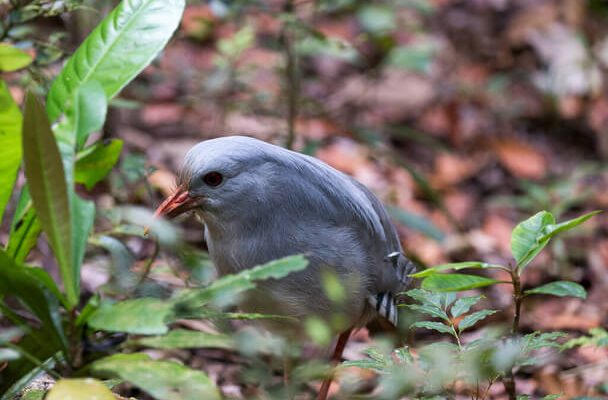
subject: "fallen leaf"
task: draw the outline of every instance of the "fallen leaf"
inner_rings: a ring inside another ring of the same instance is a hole
[[[496,141],[494,144],[494,149],[498,157],[499,162],[511,173],[519,178],[534,179],[541,179],[546,174],[547,166],[546,158],[535,148],[531,145],[516,139],[510,138]]]

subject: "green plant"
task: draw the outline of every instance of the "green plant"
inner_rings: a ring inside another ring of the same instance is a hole
[[[421,288],[405,292],[416,303],[404,305],[409,309],[436,319],[435,321],[417,321],[410,326],[429,329],[451,336],[456,343],[436,343],[443,350],[434,352],[433,362],[428,362],[422,354],[418,357],[398,357],[399,361],[396,365],[389,355],[380,356],[375,354],[370,361],[355,362],[346,364],[384,371],[383,386],[387,398],[407,394],[421,397],[449,393],[456,381],[463,381],[475,389],[471,396],[475,398],[485,398],[490,387],[499,379],[504,383],[506,391],[511,399],[518,399],[514,376],[516,368],[540,362],[531,353],[542,348],[561,348],[558,340],[566,335],[560,332],[535,332],[521,336],[519,328],[522,303],[526,297],[533,295],[574,296],[582,299],[586,298],[586,291],[580,284],[569,281],[555,281],[534,288],[524,289],[521,283],[521,278],[527,267],[555,235],[574,228],[600,212],[596,211],[557,224],[552,214],[546,211],[541,211],[516,226],[512,233],[511,246],[515,264],[508,266],[472,261],[438,265],[410,275],[422,279]],[[486,309],[468,313],[481,299],[482,295],[456,298],[455,292],[486,287],[497,284],[510,284],[513,288],[513,314],[511,327],[508,334],[502,334],[500,330],[489,330],[480,338],[464,344],[461,337],[461,333],[498,311]],[[459,273],[444,273],[463,269],[497,269],[507,273],[511,280],[503,281],[482,276]],[[407,366],[419,371],[406,379],[404,370]],[[487,381],[486,391],[480,392],[479,382]],[[601,340],[600,332],[595,332],[594,339]],[[439,377],[434,382],[430,377]],[[451,366],[447,371],[445,365]]]

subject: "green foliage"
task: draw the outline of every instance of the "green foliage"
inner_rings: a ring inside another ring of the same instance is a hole
[[[423,279],[422,288],[427,290],[442,291],[461,291],[489,286],[500,282],[496,280],[475,275],[459,274],[433,274]]]
[[[68,399],[91,400],[115,400],[114,394],[101,381],[91,378],[80,378],[78,379],[62,379],[56,382],[48,393],[44,398],[47,400],[63,400]]]
[[[33,94],[28,93],[25,103],[23,130],[23,152],[25,173],[30,189],[30,194],[43,230],[45,231],[58,263],[66,291],[68,304],[71,308],[78,302],[79,282],[72,257],[72,229],[68,194],[63,165],[58,147],[42,106]]]
[[[569,340],[561,347],[564,349],[571,349],[575,347],[582,346],[608,347],[608,331],[602,328],[593,328],[589,330],[589,335]]]
[[[31,56],[27,53],[21,50],[6,43],[0,43],[0,71],[5,72],[9,72],[24,68],[28,66],[33,60]]]
[[[519,273],[522,273],[526,267],[547,244],[551,238],[557,234],[571,229],[581,224],[601,211],[595,211],[573,219],[557,224],[552,214],[546,211],[542,211],[517,225],[513,231],[512,235],[511,244],[512,252],[518,267]]]
[[[118,160],[122,149],[123,141],[114,139],[107,142],[97,143],[89,147],[78,155],[75,167],[75,182],[83,184],[89,190],[93,188],[96,184],[107,176]]]
[[[47,108],[49,119],[54,121],[73,102],[78,90],[89,82],[96,81],[100,83],[108,101],[112,98],[146,66],[153,60],[166,44],[178,25],[184,8],[184,0],[159,1],[155,0],[127,0],[120,3],[91,33],[69,60],[53,83],[47,98]]]
[[[3,171],[0,175],[0,222],[1,224],[4,212],[11,195],[21,160],[22,155],[21,140],[21,134],[22,116],[9,91],[8,87],[4,81],[0,81],[0,170]]]
[[[129,340],[128,345],[165,349],[196,348],[219,348],[230,349],[235,347],[234,339],[231,336],[222,334],[212,334],[204,332],[192,331],[180,329],[176,329],[163,336],[157,336],[145,337]]]
[[[190,369],[176,362],[153,360],[147,355],[143,353],[134,353],[132,354],[118,354],[98,360],[91,365],[91,371],[98,376],[107,376],[118,377],[133,384],[157,399],[193,400],[204,399],[220,399],[219,391],[208,377],[201,371]]]
[[[586,291],[581,285],[574,282],[566,281],[555,281],[526,291],[523,293],[528,294],[544,294],[563,297],[566,296],[579,297],[577,298],[585,299],[587,295]]]

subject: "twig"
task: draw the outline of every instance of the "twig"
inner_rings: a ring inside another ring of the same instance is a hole
[[[286,64],[285,77],[287,101],[287,123],[288,131],[287,133],[286,148],[291,149],[295,140],[295,123],[298,112],[299,84],[297,62],[297,55],[295,49],[295,32],[291,25],[291,21],[287,20],[283,26],[282,36],[284,44]],[[294,15],[294,4],[293,0],[287,0],[284,8],[284,12]]]
[[[145,280],[148,276],[151,270],[151,268],[154,262],[158,256],[159,255],[160,247],[158,243],[158,241],[154,240],[154,250],[152,255],[146,262],[144,266],[144,270],[140,276],[137,283],[136,284],[133,289],[133,292],[137,290],[137,289]]]

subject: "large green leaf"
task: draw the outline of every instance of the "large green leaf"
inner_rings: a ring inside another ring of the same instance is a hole
[[[563,297],[568,296],[577,297],[582,299],[586,298],[587,294],[584,288],[579,284],[574,282],[568,281],[556,281],[525,291],[525,294],[544,294]]]
[[[78,157],[75,168],[75,182],[83,184],[89,191],[92,187],[106,176],[117,162],[119,158],[123,142],[120,140],[112,140],[104,143],[98,143],[88,148],[81,154]]]
[[[62,379],[56,382],[49,392],[44,398],[46,400],[113,400],[117,399],[104,383],[96,379],[90,378],[78,378],[76,379]]]
[[[0,225],[7,204],[10,198],[21,161],[22,152],[21,139],[21,132],[22,118],[21,113],[13,100],[5,81],[0,81],[0,171],[3,171],[0,175]]]
[[[512,254],[515,259],[520,272],[525,268],[548,243],[549,238],[543,239],[544,229],[548,226],[556,222],[552,214],[546,211],[541,211],[528,219],[518,224],[512,232],[511,243]]]
[[[0,43],[0,71],[8,72],[17,70],[23,68],[27,66],[32,62],[33,58],[27,53],[6,43]]]
[[[31,197],[43,230],[46,234],[57,260],[69,304],[73,306],[78,303],[79,293],[79,283],[75,276],[72,247],[72,227],[67,186],[62,162],[58,147],[43,108],[34,95],[28,93],[26,97],[23,127],[23,152],[25,172],[29,187]]]
[[[112,304],[104,303],[96,312],[92,314],[88,321],[88,325],[93,328],[106,331],[119,332],[125,332],[135,334],[155,335],[164,334],[168,332],[167,324],[172,322],[173,312],[172,304],[168,301],[152,298],[143,298],[139,299],[128,300]]]
[[[132,354],[119,354],[107,357],[97,361],[91,365],[91,371],[98,375],[108,375],[118,377],[133,384],[157,399],[162,400],[198,400],[202,399],[213,400],[221,398],[218,390],[209,377],[199,370],[193,370],[175,362],[155,360],[150,359],[148,355],[140,353]]]
[[[38,318],[42,324],[42,330],[45,334],[47,338],[47,345],[52,348],[67,348],[66,340],[59,311],[59,300],[48,287],[51,279],[45,271],[39,269],[35,272],[31,269],[15,263],[4,251],[0,250],[0,297],[7,296],[14,296]]]
[[[171,331],[166,335],[162,336],[144,337],[138,339],[130,340],[127,344],[149,347],[165,349],[192,348],[219,348],[230,349],[235,347],[234,339],[229,335],[217,334],[213,334],[205,332],[185,330],[181,329],[176,329]]]
[[[427,290],[443,292],[461,291],[493,285],[501,282],[496,280],[480,276],[463,274],[434,274],[424,279],[421,286],[423,289]]]
[[[24,185],[14,214],[9,237],[9,241],[6,248],[8,255],[18,263],[23,263],[30,250],[35,246],[41,230],[40,222],[36,215],[36,212],[33,206],[29,192],[28,186]]]
[[[471,269],[488,268],[496,268],[499,266],[492,265],[487,263],[476,261],[468,261],[466,262],[450,263],[434,266],[408,276],[416,278],[421,278],[425,277],[441,272],[449,270]]]
[[[90,133],[101,129],[106,118],[107,106],[107,101],[103,87],[97,80],[91,80],[82,84],[76,92],[74,100],[74,106],[70,108],[69,117],[74,128],[77,149],[82,149]]]
[[[47,110],[50,121],[57,119],[61,113],[66,111],[67,104],[73,101],[75,92],[83,85],[93,81],[98,81],[104,89],[107,100],[111,99],[145,67],[163,48],[177,27],[184,8],[184,0],[124,0],[96,27],[68,61],[62,71],[53,83],[47,99]]]

